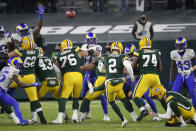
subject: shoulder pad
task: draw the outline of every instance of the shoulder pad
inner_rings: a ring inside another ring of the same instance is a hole
[[[24,49],[20,47],[17,48],[13,51],[20,56],[22,56],[22,53],[21,53]]]

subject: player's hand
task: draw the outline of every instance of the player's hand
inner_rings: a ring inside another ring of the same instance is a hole
[[[185,70],[182,74],[184,78],[185,76],[186,80],[192,72],[193,70],[193,68],[188,69],[190,70]]]
[[[36,82],[32,84],[33,87],[37,87],[41,86],[41,83],[40,82]]]
[[[44,15],[45,8],[46,7],[42,5],[44,4],[39,3],[38,6],[38,10],[36,12],[40,15]]]
[[[132,95],[132,91],[129,91],[127,95],[128,95],[128,96],[130,99]]]
[[[88,79],[87,81],[89,89],[89,94],[93,94],[94,90],[94,88],[92,84]]]
[[[170,80],[169,82],[169,86],[172,90],[173,84],[174,84],[172,80]]]
[[[149,112],[149,115],[154,117],[158,117],[158,114],[153,112]]]

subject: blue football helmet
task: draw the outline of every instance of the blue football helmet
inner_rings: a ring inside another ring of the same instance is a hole
[[[187,42],[186,38],[182,37],[180,37],[176,39],[176,41],[175,46],[178,51],[178,52],[182,52],[186,50],[187,46]]]
[[[23,63],[20,57],[18,56],[13,56],[9,58],[8,61],[8,65],[18,69],[21,69],[23,67]]]
[[[3,26],[1,24],[0,29],[0,38],[4,37],[5,31]]]
[[[29,29],[27,25],[28,24],[21,23],[17,25],[16,30],[16,31],[19,35],[23,37],[24,36],[30,35],[29,34]]]
[[[125,54],[128,55],[133,55],[133,53],[136,49],[136,47],[132,44],[128,45],[127,45],[125,49]]]
[[[91,32],[90,32],[86,35],[86,39],[85,39],[88,46],[94,46],[97,42],[96,34],[95,34]]]

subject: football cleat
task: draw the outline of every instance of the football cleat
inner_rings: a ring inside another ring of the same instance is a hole
[[[110,116],[109,118],[108,114],[104,114],[103,122],[104,121],[110,121]]]
[[[62,124],[62,120],[57,119],[50,122],[52,124]]]
[[[80,123],[84,120],[84,116],[85,114],[81,112],[79,112],[78,115],[78,122]]]
[[[128,122],[128,120],[124,118],[124,120],[122,122],[122,127],[125,127]]]
[[[71,120],[68,115],[68,113],[67,115],[65,112],[64,117],[65,122],[69,122]]]
[[[72,120],[74,123],[78,123],[78,111],[77,110],[73,110],[72,119]]]
[[[144,117],[148,115],[148,111],[147,110],[143,110],[140,115],[137,119],[137,121],[141,121]]]
[[[133,121],[136,122],[138,117],[137,116],[137,115],[134,111],[130,113],[131,116]]]
[[[84,115],[83,119],[85,120],[86,119],[91,119],[92,118],[91,113],[92,112],[85,112]]]
[[[153,117],[153,119],[151,120],[156,121],[161,121],[161,118],[159,117]]]
[[[31,124],[31,120],[23,120],[22,123],[21,121],[19,125],[23,126]]]

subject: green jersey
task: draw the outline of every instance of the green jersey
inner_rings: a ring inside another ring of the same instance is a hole
[[[160,52],[159,50],[138,50],[140,51],[136,51],[135,50],[134,55],[138,57],[138,62],[140,73],[141,74],[158,74],[157,64],[160,58],[161,53]]]
[[[106,79],[119,78],[123,78],[123,71],[124,67],[123,62],[124,60],[128,60],[129,58],[124,55],[109,54],[105,54],[104,57],[104,63],[106,74]]]
[[[35,62],[39,53],[39,50],[38,49],[26,50],[22,49],[24,48],[19,47],[17,48],[16,48],[14,52],[18,54],[21,58],[23,62],[23,67],[21,71],[21,75],[35,74]]]
[[[99,76],[105,76],[105,73],[99,71],[99,67],[102,66],[103,62],[102,60],[96,60],[94,64],[96,65],[96,74],[97,78]]]
[[[60,66],[60,69],[63,75],[64,74],[67,72],[80,72],[80,67],[81,63],[80,62],[80,58],[78,54],[78,51],[81,49],[78,47],[74,48],[73,48],[69,50],[66,50],[62,52],[57,56],[57,60]]]
[[[192,105],[191,104],[188,100],[187,98],[180,94],[176,92],[170,91],[168,92],[166,92],[166,94],[164,98],[166,104],[170,102],[175,102],[179,105],[177,106],[182,106],[180,107],[187,109],[188,111],[190,107],[191,110]]]
[[[42,81],[46,80],[46,78],[50,78],[57,79],[57,74],[55,72],[52,61],[48,57],[44,56],[42,57],[38,57],[35,64],[35,68],[36,74],[39,80]]]

